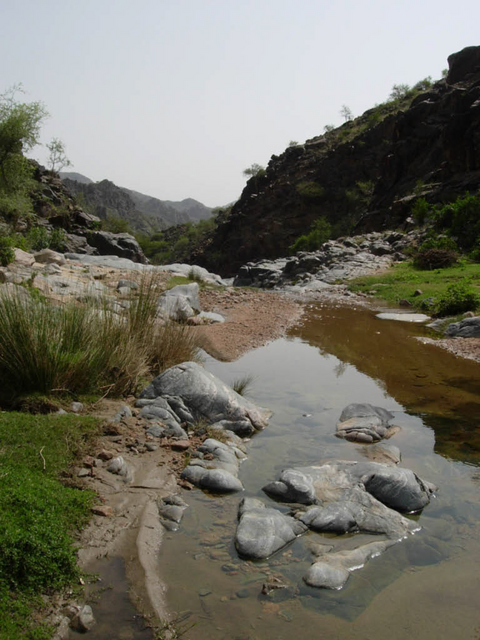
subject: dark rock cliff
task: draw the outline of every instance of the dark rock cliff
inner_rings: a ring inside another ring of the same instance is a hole
[[[239,200],[219,224],[209,243],[190,257],[192,261],[225,275],[233,275],[244,262],[261,258],[275,258],[288,254],[288,248],[299,235],[306,233],[316,218],[324,216],[332,223],[336,236],[353,232],[392,229],[401,225],[410,214],[415,198],[424,197],[431,202],[449,201],[468,190],[472,192],[480,188],[480,47],[469,47],[448,57],[449,68],[448,76],[425,91],[421,87],[399,100],[380,105],[336,129],[300,145],[289,147],[281,156],[272,156],[265,173],[249,179]]]

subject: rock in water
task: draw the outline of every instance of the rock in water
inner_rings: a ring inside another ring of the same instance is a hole
[[[366,444],[376,442],[382,439],[391,437],[399,428],[395,426],[390,426],[389,423],[394,418],[393,414],[383,408],[361,403],[354,403],[349,405],[343,410],[336,428],[336,436],[350,441],[366,443]]]
[[[235,546],[241,556],[251,559],[260,559],[267,558],[306,531],[307,527],[303,523],[272,508],[267,508],[261,500],[246,497],[241,503],[239,509],[239,521],[235,537]]]

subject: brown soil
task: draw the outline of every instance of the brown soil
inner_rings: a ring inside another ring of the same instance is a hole
[[[196,329],[201,345],[207,352],[218,360],[227,361],[235,360],[248,351],[280,337],[286,333],[287,329],[299,319],[303,311],[301,305],[277,293],[253,290],[229,288],[225,290],[207,290],[200,292],[202,310],[215,312],[225,317],[227,322],[201,326]]]

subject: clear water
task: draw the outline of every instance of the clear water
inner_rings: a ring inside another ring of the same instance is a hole
[[[251,399],[275,411],[268,428],[254,437],[248,445],[248,459],[241,465],[240,476],[246,491],[240,496],[216,497],[194,490],[183,495],[190,505],[179,532],[167,535],[161,553],[159,571],[169,586],[168,605],[178,614],[179,628],[186,639],[286,639],[298,634],[305,638],[327,637],[331,639],[422,638],[480,638],[480,610],[478,603],[480,556],[480,364],[459,359],[440,349],[420,343],[414,336],[424,331],[416,326],[377,319],[369,310],[313,306],[288,337],[251,352],[232,364],[208,359],[206,367],[228,383],[247,373],[255,376]],[[346,539],[309,533],[264,562],[248,562],[238,559],[233,543],[238,504],[243,495],[265,497],[260,488],[287,466],[315,464],[326,458],[363,459],[367,448],[340,440],[333,435],[340,412],[350,402],[370,402],[395,413],[395,422],[403,428],[390,442],[401,448],[402,464],[439,487],[437,496],[418,518],[423,531],[397,545],[352,574],[344,590],[333,592],[308,588],[301,580],[312,560],[307,544],[313,537],[341,547],[359,543],[358,535]],[[270,574],[282,577],[291,587],[276,592],[273,600],[261,594],[262,585]]]

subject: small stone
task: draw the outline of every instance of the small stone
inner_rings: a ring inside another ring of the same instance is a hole
[[[95,465],[95,459],[91,456],[85,456],[83,460],[83,465],[88,468],[93,468]]]
[[[84,409],[84,405],[80,402],[72,402],[71,405],[71,409],[74,413],[78,413],[82,411]]]
[[[239,598],[248,598],[250,595],[250,593],[248,589],[242,589],[238,591],[237,591],[235,595]]]
[[[82,477],[87,477],[92,475],[91,473],[91,469],[85,468],[79,470],[77,476],[81,478]]]
[[[173,441],[170,445],[171,449],[174,451],[185,451],[189,449],[191,444],[190,441],[186,440],[180,440],[176,441]]]
[[[158,449],[158,444],[148,442],[144,444],[147,451],[154,451]]]
[[[108,460],[112,459],[116,455],[112,452],[107,450],[101,450],[97,455],[98,458],[105,461]]]
[[[91,607],[88,605],[84,605],[80,611],[71,619],[70,626],[71,628],[81,632],[86,632],[90,630],[94,625],[95,621]]]
[[[105,517],[110,517],[114,516],[114,511],[112,507],[105,505],[99,505],[92,507],[91,510],[93,514]]]
[[[199,589],[198,594],[201,597],[205,597],[211,594],[212,592],[210,588],[206,587]]]

